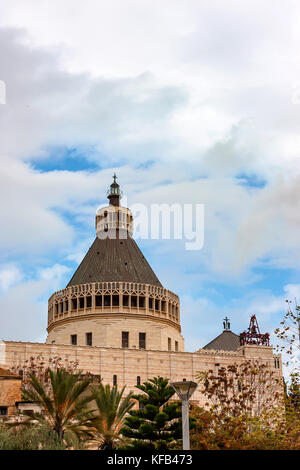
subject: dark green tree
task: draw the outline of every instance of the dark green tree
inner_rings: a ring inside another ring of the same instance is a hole
[[[92,440],[97,443],[99,450],[114,450],[120,441],[119,429],[122,425],[125,416],[134,405],[134,401],[132,399],[132,393],[130,393],[125,396],[124,395],[125,386],[119,391],[116,386],[110,387],[110,385],[103,385],[101,382],[98,387],[94,387],[92,394],[96,405],[96,414],[91,418],[90,423],[92,435]]]
[[[35,412],[25,420],[20,422],[16,422],[13,426],[32,426],[32,424],[39,424],[52,430],[56,433],[59,440],[73,447],[79,445],[80,439],[89,436],[90,419],[92,415],[88,405],[94,397],[87,393],[90,383],[90,379],[82,379],[81,372],[76,373],[68,372],[65,368],[54,370],[48,369],[50,381],[50,389],[47,385],[45,381],[41,381],[34,374],[29,374],[29,385],[26,394],[27,399],[40,406],[41,412]]]
[[[139,409],[133,409],[129,411],[129,415],[125,419],[124,425],[120,431],[123,436],[131,439],[131,443],[125,449],[137,449],[164,450],[168,449],[170,443],[182,438],[181,407],[181,403],[177,402],[173,403],[167,403],[174,394],[174,390],[169,384],[169,379],[161,377],[156,377],[136,387],[144,393],[131,396],[139,402]]]

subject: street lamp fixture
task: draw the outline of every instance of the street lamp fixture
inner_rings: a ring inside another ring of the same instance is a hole
[[[183,446],[183,450],[190,450],[190,445],[189,424],[189,415],[188,404],[189,400],[194,392],[199,385],[195,382],[191,381],[187,381],[184,379],[180,382],[174,382],[170,384],[172,386],[182,402],[182,426]]]

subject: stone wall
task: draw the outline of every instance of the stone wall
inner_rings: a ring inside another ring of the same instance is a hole
[[[0,407],[7,407],[7,414],[10,415],[15,414],[17,410],[15,403],[21,400],[21,378],[17,376],[11,375],[6,376],[2,374],[0,376]]]
[[[5,341],[5,348],[6,366],[10,367],[23,364],[25,360],[32,356],[42,355],[47,362],[48,357],[58,356],[64,359],[79,362],[79,368],[85,372],[90,372],[96,375],[101,375],[104,384],[108,383],[113,384],[113,375],[117,377],[118,386],[126,386],[126,390],[134,390],[139,376],[141,383],[155,376],[167,377],[172,381],[180,381],[184,378],[188,380],[194,380],[197,372],[211,369],[217,371],[219,367],[241,362],[245,359],[257,359],[264,363],[268,363],[278,377],[282,377],[281,363],[280,359],[279,368],[275,366],[275,357],[279,357],[273,355],[272,347],[246,345],[239,348],[237,352],[223,351],[200,350],[194,353],[186,352],[143,350],[115,348],[103,348],[83,346],[60,345],[36,343],[26,343]],[[198,388],[193,397],[196,403],[203,405],[207,401]]]
[[[167,321],[148,318],[143,319],[137,315],[131,316],[112,314],[106,316],[86,318],[67,319],[56,326],[49,332],[47,339],[47,343],[62,344],[71,345],[71,335],[77,335],[77,345],[86,345],[86,333],[92,333],[92,345],[105,347],[122,348],[122,332],[128,332],[129,336],[129,349],[139,349],[139,333],[146,333],[146,348],[150,350],[158,350],[167,351],[169,346],[168,338],[170,338],[171,344],[171,350],[175,351],[175,342],[177,342],[179,352],[184,350],[184,341],[180,331]]]

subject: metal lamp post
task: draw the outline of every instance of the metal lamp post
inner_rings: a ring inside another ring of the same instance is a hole
[[[186,379],[182,379],[184,380],[180,382],[174,382],[170,384],[172,386],[182,402],[182,426],[183,446],[183,450],[190,450],[190,444],[189,423],[189,411],[188,406],[189,400],[194,392],[198,386],[197,382],[190,381],[186,381]]]

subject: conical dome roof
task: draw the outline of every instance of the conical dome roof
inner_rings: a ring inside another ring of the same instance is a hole
[[[119,201],[121,194],[118,183],[116,183],[116,175],[114,174],[108,197],[111,205],[98,210],[96,216],[96,221],[97,237],[66,287],[94,282],[128,282],[149,284],[161,287],[163,287],[153,271],[134,240],[131,236],[132,230],[131,225],[132,215],[130,210],[119,205]]]
[[[109,239],[111,238],[101,239],[97,237],[71,279],[67,287],[74,285],[96,282],[129,282],[144,283],[162,287],[160,282],[141,251],[134,240],[129,236],[125,239]]]

